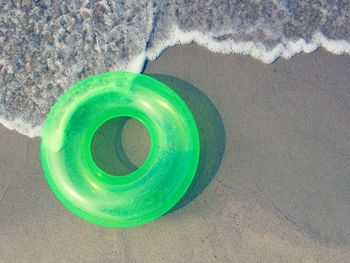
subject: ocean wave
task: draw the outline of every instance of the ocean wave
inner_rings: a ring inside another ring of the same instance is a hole
[[[164,49],[179,44],[196,43],[212,51],[226,54],[233,53],[249,55],[266,63],[271,63],[280,56],[287,59],[300,52],[308,53],[322,47],[335,54],[350,53],[350,5],[348,1],[310,0],[275,0],[267,1],[237,0],[157,1],[51,1],[47,0],[23,3],[8,1],[0,2],[0,122],[9,128],[32,137],[40,135],[41,127],[46,115],[59,96],[70,86],[88,76],[102,72],[122,70],[140,72],[146,60],[155,60]]]

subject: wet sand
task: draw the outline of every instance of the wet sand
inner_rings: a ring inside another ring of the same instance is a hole
[[[168,49],[157,60],[147,64],[144,73],[149,74],[168,84],[182,96],[195,115],[201,136],[202,156],[196,180],[185,197],[173,211],[151,223],[131,229],[113,229],[93,225],[73,215],[60,204],[47,185],[41,169],[39,149],[40,138],[31,139],[0,126],[0,262],[236,262],[349,262],[350,255],[350,57],[332,55],[322,50],[309,54],[298,55],[290,60],[280,59],[269,66],[247,56],[215,54],[193,44]],[[134,123],[134,134],[124,137],[123,145],[135,164],[144,157],[148,143],[144,130]],[[142,150],[130,140],[139,136]]]

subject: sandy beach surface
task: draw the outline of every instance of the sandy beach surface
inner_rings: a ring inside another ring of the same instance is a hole
[[[31,139],[0,126],[0,262],[246,262],[350,262],[350,57],[346,55],[336,56],[320,50],[310,54],[300,54],[289,60],[280,59],[268,65],[243,55],[223,55],[212,53],[196,45],[187,45],[168,49],[155,61],[148,63],[144,72],[168,84],[182,96],[193,112],[197,122],[201,138],[202,155],[196,180],[188,193],[174,210],[157,220],[145,225],[128,229],[105,228],[91,224],[75,216],[61,205],[47,185],[40,164],[40,138]],[[125,139],[124,144],[135,162],[144,155],[147,142],[144,130],[135,124],[132,134]],[[138,137],[141,145],[132,142]]]

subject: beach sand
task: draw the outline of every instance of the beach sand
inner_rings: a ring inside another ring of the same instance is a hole
[[[346,55],[336,56],[320,50],[310,54],[300,54],[289,60],[280,59],[268,65],[243,55],[223,55],[212,53],[196,45],[186,45],[168,49],[155,61],[148,63],[144,71],[173,87],[184,99],[195,115],[201,136],[202,155],[196,180],[188,193],[174,210],[157,220],[145,225],[128,229],[118,229],[96,226],[77,217],[63,207],[48,187],[41,168],[39,147],[41,138],[32,139],[0,126],[0,262],[281,262],[350,262],[350,57]],[[142,151],[135,142],[128,149],[130,155],[137,159],[142,158],[148,145],[144,130],[137,125],[130,140],[139,134]]]

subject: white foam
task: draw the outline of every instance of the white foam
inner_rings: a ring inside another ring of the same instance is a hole
[[[126,66],[126,71],[138,73],[142,71],[143,67],[144,64],[147,59],[146,56],[146,52],[142,52],[142,53],[133,58]]]
[[[38,137],[41,135],[41,131],[42,125],[36,126],[34,127],[26,122],[22,119],[21,118],[17,118],[13,120],[10,121],[0,116],[0,123],[4,125],[7,128],[11,130],[14,130],[22,134],[32,138],[37,137]]]
[[[350,54],[350,43],[344,40],[334,40],[326,38],[321,32],[315,33],[311,41],[308,44],[303,38],[295,41],[286,40],[279,44],[271,50],[267,49],[262,43],[255,43],[251,41],[241,42],[237,42],[230,40],[219,41],[208,35],[205,35],[199,31],[185,32],[181,31],[176,25],[171,29],[172,35],[168,40],[164,41],[151,50],[147,51],[146,55],[149,60],[155,60],[166,48],[180,44],[184,44],[195,43],[207,48],[209,50],[217,53],[230,54],[242,54],[249,55],[256,59],[268,64],[274,62],[278,57],[282,57],[288,59],[301,52],[310,53],[321,47],[325,48],[328,51],[335,54]]]
[[[350,54],[350,43],[344,40],[334,40],[326,38],[321,32],[315,33],[312,39],[308,44],[303,38],[295,41],[284,40],[271,50],[267,49],[262,43],[255,43],[251,41],[243,42],[237,42],[230,40],[219,41],[209,35],[205,35],[199,31],[185,32],[181,31],[177,26],[173,26],[171,36],[164,41],[158,43],[152,48],[135,56],[131,61],[116,66],[115,69],[121,69],[132,72],[140,72],[146,60],[156,60],[166,48],[181,44],[195,43],[207,48],[208,50],[219,53],[226,54],[246,54],[265,63],[273,63],[278,57],[282,57],[288,59],[301,52],[310,53],[321,47],[334,54]],[[15,130],[30,137],[40,136],[41,132],[41,126],[34,127],[19,118],[9,121],[0,117],[0,122],[6,127],[12,130]]]

